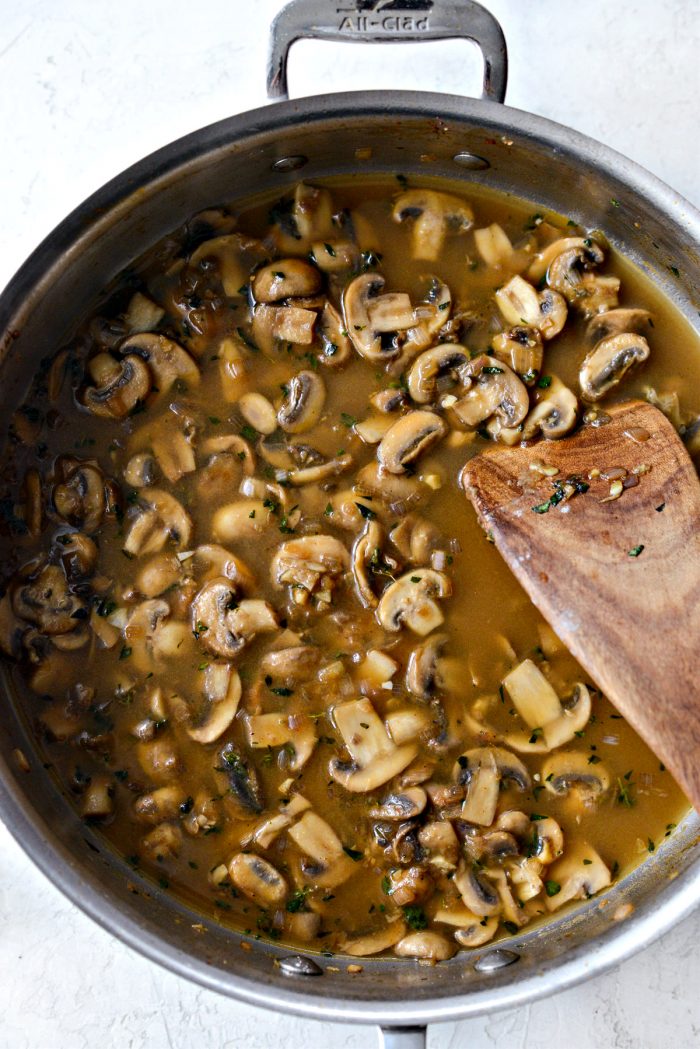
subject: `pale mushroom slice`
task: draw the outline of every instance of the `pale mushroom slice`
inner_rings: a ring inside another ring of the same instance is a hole
[[[99,528],[107,509],[107,502],[105,490],[105,479],[97,464],[65,458],[57,460],[55,472],[62,479],[52,488],[51,499],[54,509],[58,515],[71,525],[80,527],[85,533],[94,533]]]
[[[520,431],[511,431],[515,440],[531,440],[539,435],[549,440],[558,440],[571,432],[577,422],[579,406],[576,396],[558,377],[552,375],[550,385],[543,391],[537,390],[538,400],[528,413]],[[500,433],[500,439],[509,443],[508,438],[511,432],[504,429]]]
[[[151,373],[148,367],[140,357],[130,353],[118,362],[113,358],[107,358],[112,365],[105,367],[100,385],[86,387],[82,395],[82,402],[93,414],[104,418],[123,419],[145,401],[152,387]]]
[[[570,304],[579,305],[583,300],[588,299],[595,290],[596,283],[600,278],[588,272],[593,268],[601,265],[604,260],[604,252],[598,244],[589,238],[585,238],[581,243],[558,252],[552,259],[547,270],[547,282],[551,288],[563,295]],[[617,278],[612,278],[616,297],[619,282]]]
[[[541,777],[548,791],[560,797],[574,793],[586,806],[595,804],[610,787],[610,776],[603,762],[590,762],[591,755],[578,751],[554,753],[542,764]]]
[[[642,334],[652,326],[652,314],[648,310],[636,307],[626,308],[621,307],[607,310],[592,317],[586,327],[586,340],[593,345],[608,337],[628,333]]]
[[[421,786],[413,786],[390,794],[383,800],[381,804],[369,810],[368,815],[373,819],[385,819],[391,821],[401,821],[417,817],[424,811],[427,804],[427,794]]]
[[[364,608],[376,608],[379,600],[373,589],[372,567],[377,563],[383,543],[383,530],[377,521],[369,519],[366,523],[363,531],[354,544],[352,552],[352,569],[357,593]]]
[[[40,632],[51,637],[71,633],[80,625],[85,603],[80,597],[71,592],[64,572],[56,565],[46,565],[30,578],[19,581],[12,591],[12,608],[16,616],[28,623],[35,624]]]
[[[409,743],[398,747],[391,739],[386,728],[368,699],[365,698],[336,705],[332,712],[335,724],[351,757],[350,765],[333,758],[329,767],[331,778],[353,793],[371,791],[387,782],[406,768],[417,754],[417,745]]]
[[[245,599],[238,602],[236,589],[229,578],[216,577],[203,585],[194,598],[191,611],[192,629],[196,637],[209,652],[225,659],[234,659],[246,645],[258,634],[279,629],[276,613],[266,601],[252,599]]]
[[[627,332],[602,338],[585,357],[580,369],[579,378],[582,396],[587,402],[595,402],[601,399],[616,385],[621,381],[632,367],[647,360],[650,353],[649,344],[643,336],[633,332]]]
[[[251,267],[261,260],[264,250],[261,242],[235,232],[206,239],[193,251],[189,259],[189,268],[200,268],[211,260],[216,262],[218,275],[221,281],[224,293],[229,298],[238,298],[245,295]]]
[[[555,891],[550,890],[545,900],[545,905],[548,911],[555,911],[571,900],[589,898],[610,885],[612,880],[609,869],[597,851],[584,841],[574,840],[567,847],[564,855],[548,868],[547,879],[550,886],[559,888]]]
[[[201,719],[187,728],[188,736],[197,743],[208,744],[218,740],[230,726],[237,712],[242,692],[242,687],[240,677],[236,669],[227,664],[214,663],[206,667],[203,692],[207,703],[207,707]]]
[[[538,331],[543,339],[548,340],[560,333],[567,319],[567,307],[565,299],[560,293],[549,288],[538,293],[530,283],[517,274],[495,293],[495,298],[500,311],[507,323],[511,325],[532,327]]]
[[[431,962],[443,961],[453,957],[457,950],[457,946],[438,933],[431,930],[426,929],[409,933],[400,940],[394,947],[394,953],[400,957],[409,957]]]
[[[512,429],[518,427],[526,417],[530,404],[527,388],[514,372],[507,365],[481,353],[462,368],[463,391],[457,401],[449,410],[462,425],[473,428],[496,416],[499,426]]]
[[[312,597],[321,605],[328,605],[332,600],[333,591],[350,567],[350,556],[344,545],[334,537],[321,534],[301,537],[282,543],[272,559],[271,568],[272,582],[279,587],[289,586],[293,603],[305,606]]]
[[[308,261],[298,258],[280,258],[256,271],[252,284],[252,291],[256,301],[268,304],[291,298],[298,298],[314,296],[321,290],[322,276],[318,269]]]
[[[311,246],[309,256],[318,268],[325,273],[340,274],[358,270],[360,262],[360,254],[358,246],[350,239],[335,239],[326,241],[314,241]]]
[[[288,759],[287,767],[292,771],[299,771],[310,758],[317,741],[313,720],[300,714],[270,713],[256,715],[250,714],[245,717],[249,746],[254,749],[284,747]]]
[[[123,546],[128,557],[159,552],[170,538],[178,547],[188,547],[191,538],[193,526],[191,518],[180,502],[166,490],[150,488],[141,491],[138,513],[131,522]]]
[[[284,878],[272,864],[254,853],[237,853],[230,861],[228,867],[229,875],[235,887],[255,903],[264,907],[277,907],[284,903],[288,893],[288,887]]]
[[[415,312],[407,295],[402,294],[397,299],[397,293],[381,294],[386,281],[380,274],[367,272],[356,277],[345,288],[342,298],[342,306],[346,332],[357,352],[363,357],[373,362],[384,362],[397,356],[400,351],[400,345],[395,339],[389,340],[381,336],[410,329],[416,322]]]
[[[139,568],[134,581],[139,592],[147,598],[155,598],[179,584],[183,576],[182,565],[176,555],[163,552],[155,555]]]
[[[400,941],[405,935],[407,926],[403,920],[399,919],[387,924],[385,928],[350,939],[346,939],[342,944],[343,953],[355,957],[365,957],[380,953],[392,947]]]
[[[395,202],[392,214],[394,221],[403,222],[410,218],[413,222],[412,235],[412,253],[414,258],[426,261],[434,261],[439,258],[447,233],[464,233],[473,227],[474,214],[470,205],[460,197],[437,191],[425,189],[410,189],[401,194]]]
[[[490,917],[498,914],[501,908],[501,901],[496,888],[488,876],[476,866],[461,859],[454,877],[453,882],[462,899],[465,906],[471,913],[481,917]]]
[[[447,634],[442,633],[433,635],[413,649],[410,655],[406,672],[406,687],[409,692],[425,700],[430,699],[434,692],[443,687],[443,680],[441,668],[441,656],[449,638]]]
[[[277,422],[285,432],[295,434],[304,432],[314,427],[321,417],[326,395],[325,385],[320,375],[313,371],[302,370],[289,381],[283,403],[277,412]]]
[[[333,208],[333,203],[330,191],[323,187],[316,187],[302,181],[295,188],[291,217],[298,237],[304,242],[324,239],[330,237],[334,233]]]
[[[472,758],[467,767],[469,775],[466,781],[466,797],[462,805],[461,816],[470,823],[488,827],[493,823],[497,809],[501,780],[493,751],[488,748],[480,748],[481,752],[478,758]]]
[[[474,230],[474,239],[477,250],[486,264],[494,268],[500,268],[512,258],[514,250],[512,243],[500,224],[494,222],[488,226]]]
[[[124,315],[124,325],[129,333],[137,333],[150,331],[158,326],[165,314],[165,310],[155,302],[142,293],[136,291],[130,300]]]
[[[175,341],[158,334],[143,332],[131,337],[121,344],[120,351],[122,355],[133,354],[145,361],[151,373],[159,395],[165,395],[176,381],[184,383],[189,387],[197,387],[200,382],[200,369],[188,352]]]
[[[342,843],[330,825],[313,811],[306,811],[302,816],[288,831],[288,836],[304,855],[301,865],[302,875],[307,883],[325,888],[332,888],[346,881],[353,874],[354,862],[345,852]]]
[[[398,632],[404,625],[420,636],[425,636],[442,624],[445,618],[435,600],[450,597],[452,590],[451,582],[445,574],[432,569],[420,568],[409,572],[398,578],[385,589],[380,599],[376,613],[379,623],[389,632]]]
[[[495,359],[504,362],[527,384],[533,383],[541,370],[544,354],[541,337],[536,329],[525,326],[518,325],[493,337],[492,344]]]
[[[451,292],[448,286],[437,277],[429,277],[428,282],[428,290],[423,301],[419,302],[414,309],[415,323],[405,331],[402,337],[401,363],[412,359],[418,354],[432,346],[438,339],[442,330],[450,319],[452,300]],[[397,371],[401,364],[396,364]]]
[[[566,256],[565,263],[571,265],[571,259],[580,255],[584,257],[589,253],[587,261],[591,264],[600,265],[604,260],[602,249],[593,241],[589,238],[577,236],[557,239],[537,253],[527,271],[527,278],[537,284],[546,276],[552,264],[562,255]]]
[[[434,413],[424,410],[414,410],[400,417],[387,431],[378,446],[377,457],[381,467],[393,474],[400,474],[422,454],[438,442],[448,430],[443,419]]]
[[[526,766],[516,755],[501,747],[488,746],[475,748],[467,751],[458,758],[453,769],[453,777],[456,782],[463,785],[468,784],[476,769],[488,763],[493,759],[499,778],[504,781],[509,780],[513,782],[521,792],[528,792],[531,788],[532,782],[530,774]]]
[[[321,349],[316,355],[316,359],[322,364],[332,368],[339,368],[348,362],[352,356],[353,346],[340,314],[330,302],[326,301],[322,310],[318,317],[315,330]]]
[[[470,351],[460,344],[444,343],[421,353],[413,363],[407,377],[407,387],[412,400],[417,404],[427,404],[437,400],[439,379],[450,377],[454,383],[458,383],[460,370],[470,361]]]

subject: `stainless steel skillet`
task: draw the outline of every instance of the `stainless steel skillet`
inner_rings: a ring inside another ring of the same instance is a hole
[[[699,216],[667,189],[613,152],[547,122],[488,102],[393,92],[308,99],[249,114],[204,130],[162,150],[115,180],[78,210],[35,253],[0,300],[2,398],[5,408],[14,403],[36,362],[58,344],[101,286],[134,256],[192,212],[213,201],[289,186],[299,177],[385,171],[478,181],[532,200],[533,206],[560,209],[590,226],[602,226],[620,249],[657,272],[659,281],[692,320],[692,288],[698,284]],[[206,934],[191,928],[201,920],[148,884],[151,900],[127,892],[126,881],[135,877],[80,825],[35,755],[17,703],[0,730],[3,755],[20,745],[36,771],[20,777],[11,762],[3,772],[0,799],[5,820],[31,855],[62,889],[108,928],[151,957],[214,988],[259,1004],[285,1008],[310,1016],[402,1025],[454,1018],[509,1005],[567,986],[627,955],[682,915],[698,897],[697,857],[691,847],[698,825],[690,825],[617,893],[638,903],[634,918],[618,926],[609,921],[615,899],[601,912],[594,901],[582,915],[541,932],[519,937],[506,945],[521,961],[486,973],[483,968],[512,958],[489,950],[431,970],[391,961],[368,962],[361,977],[332,972],[336,959],[316,959],[323,976],[286,975],[270,961],[285,953],[258,944],[250,954],[240,951],[235,937],[205,922]],[[505,69],[498,78],[499,38],[485,12],[474,23],[475,6],[432,4],[402,12],[385,3],[380,15],[427,20],[431,32],[441,32],[443,11],[458,11],[460,33],[478,36],[489,55],[491,92],[505,85]],[[340,21],[330,27],[340,34],[398,34],[394,27],[339,29]],[[284,19],[277,27],[278,56],[293,33]],[[369,160],[358,160],[356,149],[373,150]],[[356,17],[374,17],[366,3]],[[399,31],[425,35],[428,29],[415,27]],[[669,884],[666,876],[677,869],[683,873]],[[100,853],[85,848],[85,836]],[[324,27],[316,17],[315,36]]]

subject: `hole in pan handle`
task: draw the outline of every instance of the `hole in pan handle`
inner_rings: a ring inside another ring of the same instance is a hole
[[[427,1028],[423,1026],[407,1026],[405,1027],[381,1027],[380,1032],[380,1040],[379,1049],[426,1049],[427,1041]]]
[[[290,48],[295,41],[303,38],[355,42],[397,42],[462,38],[475,42],[483,57],[483,81],[482,98],[502,103],[505,97],[507,78],[507,47],[501,27],[493,15],[473,0],[347,0],[291,0],[275,18],[271,27],[267,74],[267,92],[270,99],[279,100],[288,98],[287,64]]]

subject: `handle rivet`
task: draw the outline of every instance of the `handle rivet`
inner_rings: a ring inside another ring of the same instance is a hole
[[[484,158],[466,151],[461,151],[453,156],[453,161],[459,165],[470,170],[484,170],[490,168],[490,162]]]
[[[279,967],[283,974],[287,976],[314,976],[323,975],[323,970],[317,963],[307,956],[300,955],[283,957],[279,962]]]
[[[271,167],[273,171],[284,172],[297,170],[304,166],[308,163],[308,157],[303,154],[286,156],[281,158],[272,163]]]
[[[491,951],[479,958],[474,964],[474,968],[477,972],[484,973],[490,973],[506,967],[516,962],[520,959],[520,955],[513,951],[506,949],[499,948]]]

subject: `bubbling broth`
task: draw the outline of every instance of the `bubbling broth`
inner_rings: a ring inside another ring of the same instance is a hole
[[[122,275],[68,345],[43,365],[29,398],[13,417],[2,487],[5,577],[0,637],[56,774],[81,811],[137,867],[208,914],[248,935],[358,956],[383,952],[435,961],[517,931],[607,887],[664,841],[688,805],[665,769],[588,678],[529,601],[478,524],[458,481],[465,461],[492,442],[540,441],[544,513],[587,493],[587,478],[559,478],[547,462],[547,446],[583,426],[604,426],[609,403],[643,397],[664,409],[695,454],[700,362],[696,337],[653,286],[594,235],[557,216],[533,215],[515,200],[403,181],[299,184],[287,197],[243,210],[213,207],[177,230]],[[610,499],[630,498],[629,488],[644,483],[643,435],[638,473],[610,477]]]

